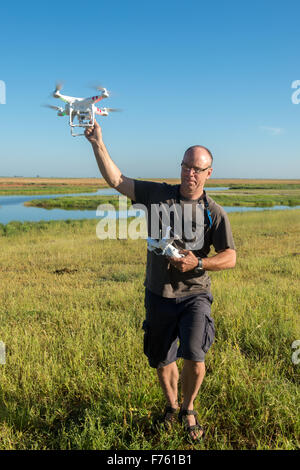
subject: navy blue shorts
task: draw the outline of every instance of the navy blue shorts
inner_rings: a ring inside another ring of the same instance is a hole
[[[206,292],[181,298],[167,298],[159,296],[146,289],[145,294],[145,300],[146,318],[143,323],[144,337],[144,352],[148,358],[150,366],[154,368],[160,368],[173,362],[180,357],[186,359],[200,362],[204,362],[205,355],[214,341],[215,332],[214,323],[210,313],[213,298],[210,292]]]

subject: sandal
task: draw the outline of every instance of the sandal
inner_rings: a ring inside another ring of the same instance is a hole
[[[203,427],[200,424],[197,419],[197,413],[193,410],[188,410],[180,409],[178,416],[178,418],[181,424],[183,424],[183,417],[189,415],[194,415],[196,424],[194,425],[189,426],[186,421],[184,424],[184,428],[187,433],[187,438],[193,442],[194,443],[199,442],[204,439],[205,435],[205,431]],[[202,431],[201,435],[195,438],[192,437],[192,432]]]
[[[178,408],[173,408],[170,406],[166,406],[164,412],[162,419],[162,423],[163,423],[165,428],[169,430],[171,428],[174,423],[176,419],[175,415],[176,415]]]

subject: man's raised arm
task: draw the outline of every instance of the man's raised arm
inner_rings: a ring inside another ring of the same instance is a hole
[[[108,184],[115,189],[121,193],[125,195],[134,201],[135,200],[134,185],[134,180],[123,175],[119,169],[112,160],[108,152],[102,139],[102,132],[99,124],[95,121],[94,127],[87,128],[85,131],[85,135],[91,144],[94,152],[99,169],[103,177]]]

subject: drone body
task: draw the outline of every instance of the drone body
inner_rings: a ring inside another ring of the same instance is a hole
[[[148,251],[153,251],[155,254],[160,255],[164,255],[168,257],[182,258],[184,255],[179,253],[178,249],[172,245],[173,242],[170,237],[171,230],[171,226],[168,226],[166,230],[166,236],[159,240],[151,239],[153,238],[148,237],[147,242],[147,247]],[[176,239],[177,237],[173,238]]]
[[[109,98],[109,93],[106,88],[98,87],[97,89],[102,91],[101,95],[98,95],[87,98],[81,98],[64,95],[60,93],[62,86],[61,84],[57,84],[55,90],[52,95],[55,98],[61,99],[65,104],[65,108],[61,107],[49,105],[45,105],[57,111],[57,116],[69,116],[69,121],[72,136],[84,135],[84,133],[74,133],[74,127],[81,127],[85,128],[94,126],[95,119],[95,115],[107,116],[112,111],[118,111],[117,109],[107,108],[99,108],[94,105],[104,98]]]

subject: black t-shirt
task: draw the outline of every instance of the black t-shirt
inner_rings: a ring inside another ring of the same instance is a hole
[[[193,271],[182,273],[172,265],[165,256],[158,255],[153,252],[147,251],[147,259],[146,278],[144,284],[152,292],[163,297],[172,298],[182,297],[199,293],[206,291],[210,291],[210,279],[206,271],[200,274]],[[230,225],[227,215],[223,208],[217,204],[208,196],[206,196],[211,217],[211,225],[210,222],[208,212],[204,209],[204,233],[203,246],[199,249],[192,249],[186,243],[185,239],[178,240],[174,240],[173,245],[178,248],[183,248],[190,249],[198,257],[204,258],[208,256],[212,244],[217,253],[222,251],[228,248],[235,249],[234,242]],[[148,219],[148,235],[151,236],[151,205],[152,207],[152,217],[155,212],[153,209],[154,204],[157,208],[159,204],[169,206],[169,207],[179,203],[183,210],[186,204],[192,205],[192,216],[194,220],[196,206],[200,204],[204,207],[204,201],[203,197],[198,200],[187,200],[180,195],[179,189],[180,185],[171,185],[162,183],[134,180],[135,186],[135,203],[142,204],[147,207]]]

